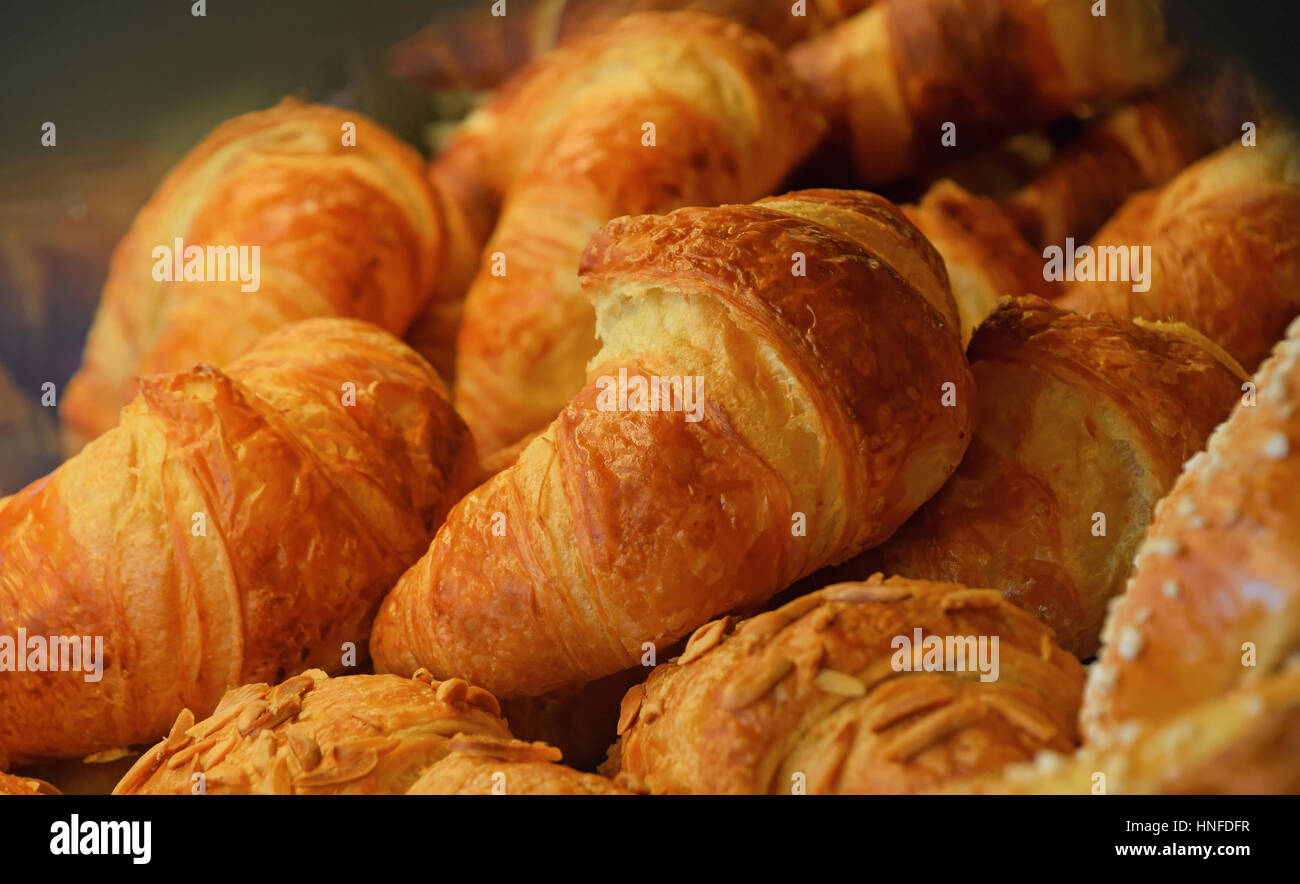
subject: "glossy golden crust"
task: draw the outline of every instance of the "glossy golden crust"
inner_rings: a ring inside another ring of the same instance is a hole
[[[593,363],[586,387],[516,461],[457,504],[426,556],[405,575],[384,603],[371,640],[377,667],[402,674],[423,665],[437,674],[458,673],[505,697],[534,695],[635,666],[647,641],[663,647],[720,613],[754,607],[794,580],[886,538],[951,474],[970,437],[971,380],[958,338],[924,297],[892,269],[891,260],[820,224],[764,207],[732,206],[620,219],[595,236],[583,260],[584,283],[596,308],[603,351]],[[622,371],[629,377],[690,377],[699,395],[694,421],[685,410],[619,411],[602,393]],[[806,259],[806,276],[791,273],[796,252]],[[951,408],[941,402],[946,383],[957,397]]]
[[[942,180],[933,185],[916,205],[906,208],[909,217],[942,255],[959,312],[963,343],[968,343],[974,331],[995,308],[1000,297],[1033,294],[1045,297],[1057,295],[1052,284],[1043,280],[1043,260],[1021,236],[1010,216],[991,200],[976,196],[950,180]]]
[[[223,371],[203,365],[182,373],[146,377],[136,400],[123,411],[123,422],[45,478],[0,503],[0,635],[103,636],[103,681],[86,682],[80,672],[6,672],[0,680],[0,754],[20,759],[79,756],[158,738],[183,707],[207,714],[228,687],[316,667],[338,672],[346,641],[364,648],[381,596],[424,549],[451,502],[459,497],[475,457],[467,429],[452,410],[443,384],[427,363],[386,332],[361,321],[319,319],[283,328]]]
[[[1099,661],[1091,672],[1082,721],[1088,740],[1107,743],[1132,722],[1155,722],[1242,685],[1255,684],[1300,648],[1300,574],[1296,567],[1300,539],[1300,417],[1300,324],[1297,320],[1253,381],[1254,399],[1246,391],[1230,417],[1211,437],[1207,450],[1191,459],[1156,513],[1154,523],[1138,554],[1132,582],[1108,619]]]
[[[859,191],[815,189],[793,192],[756,201],[755,205],[814,221],[849,237],[870,252],[886,256],[893,269],[921,293],[951,329],[961,329],[960,307],[951,288],[944,259],[929,239],[890,201],[875,194]]]
[[[1051,641],[1049,631],[994,591],[876,576],[866,582],[837,584],[735,625],[730,617],[699,628],[677,661],[663,664],[625,696],[618,744],[607,769],[620,771],[615,781],[654,794],[789,794],[800,786],[809,794],[909,793],[933,787],[950,779],[1032,758],[1039,749],[1069,752],[1076,743],[1074,723],[1084,676],[1078,661]],[[983,682],[979,671],[901,671],[896,665],[910,656],[894,641],[900,636],[912,641],[914,629],[939,637],[997,637],[998,678]]]
[[[1085,658],[1095,652],[1109,599],[1121,592],[1156,501],[1172,486],[1183,461],[1197,451],[1240,394],[1240,369],[1220,362],[1214,348],[1189,329],[1069,314],[1036,297],[1009,300],[980,327],[968,350],[980,399],[974,440],[954,478],[887,543],[832,572],[835,579],[857,579],[875,571],[996,588],[1053,628],[1061,645]]]
[[[407,793],[411,795],[626,795],[630,793],[603,776],[580,772],[559,763],[560,752],[550,745],[494,737],[458,735],[451,740],[451,754],[429,767]]]
[[[706,13],[741,23],[784,47],[826,30],[830,25],[871,4],[875,0],[817,0],[804,4],[803,13],[795,16],[793,0],[534,0],[514,0],[507,15],[493,16],[488,7],[459,12],[452,18],[435,21],[394,48],[391,57],[393,69],[400,76],[420,86],[437,89],[456,88],[489,89],[499,86],[511,73],[573,38],[606,29],[623,17],[638,12],[688,10]]]
[[[584,245],[603,223],[622,215],[663,212],[682,206],[751,201],[773,191],[792,166],[814,145],[823,128],[817,109],[774,45],[736,24],[705,15],[683,12],[639,14],[553,53],[512,80],[490,104],[470,118],[453,149],[475,142],[485,151],[488,185],[504,193],[501,215],[465,301],[458,342],[455,401],[486,455],[546,426],[583,384],[587,363],[597,350],[592,309],[582,295],[576,271]]]
[[[187,369],[199,361],[224,366],[266,334],[287,323],[313,317],[338,316],[362,318],[399,334],[434,290],[443,246],[442,222],[417,152],[354,112],[286,100],[272,109],[240,116],[218,127],[171,171],[117,247],[80,368],[59,402],[69,454],[117,423],[119,410],[134,397],[136,375]],[[243,292],[240,282],[154,281],[155,248],[173,248],[177,237],[187,246],[259,246],[260,289]],[[343,145],[345,123],[355,124],[355,146]]]
[[[1032,764],[1012,766],[998,774],[956,783],[943,791],[964,794],[1300,794],[1300,669],[1291,669],[1208,699],[1171,718],[1143,727],[1127,727],[1113,746],[1087,746],[1069,759],[1046,752]]]
[[[411,680],[389,675],[357,675],[333,678],[314,668],[277,685],[250,684],[228,691],[210,718],[198,722],[188,708],[179,715],[166,738],[143,755],[117,785],[114,795],[263,794],[288,795],[403,794],[427,767],[447,755],[457,734],[511,739],[493,696],[456,678],[441,683],[421,673]]]
[[[1130,282],[1076,282],[1058,304],[1080,312],[1104,312],[1120,318],[1173,319],[1192,325],[1228,350],[1249,371],[1253,371],[1300,309],[1300,141],[1282,128],[1264,127],[1257,147],[1230,146],[1189,167],[1158,191],[1134,196],[1097,234],[1092,245],[1151,246],[1150,291],[1134,292]]]
[[[51,785],[39,779],[8,774],[0,771],[0,796],[41,795],[57,795],[61,793]]]
[[[824,101],[837,138],[851,153],[859,174],[868,185],[883,185],[943,154],[942,125],[954,123],[959,144],[968,145],[1051,121],[1081,103],[1105,103],[1162,81],[1178,60],[1166,42],[1162,4],[1156,0],[1128,0],[1112,3],[1105,16],[1091,16],[1090,5],[1072,0],[885,0],[789,51],[791,62]]]

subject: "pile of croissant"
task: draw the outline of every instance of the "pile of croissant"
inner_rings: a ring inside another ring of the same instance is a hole
[[[57,400],[67,461],[0,504],[0,635],[102,637],[101,676],[0,663],[0,793],[113,790],[115,794],[566,794],[1131,793],[1300,791],[1300,139],[1240,72],[1174,46],[1159,0],[1111,0],[1103,16],[1078,0],[858,0],[816,4],[620,0],[527,6],[419,35],[397,51],[398,70],[429,85],[493,90],[432,162],[357,113],[292,100],[221,124],[168,175],[117,248],[79,371]],[[154,247],[174,242],[260,246],[260,290],[236,282],[154,281]],[[1144,279],[1049,279],[1044,255],[1068,242],[1111,256],[1150,247]],[[900,639],[996,638],[994,673],[899,662]],[[607,408],[607,379],[694,378],[697,410]]]

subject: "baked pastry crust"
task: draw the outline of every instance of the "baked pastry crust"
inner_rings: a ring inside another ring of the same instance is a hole
[[[1191,329],[1173,324],[1132,322],[1070,314],[1038,298],[1008,299],[979,329],[967,349],[980,397],[974,439],[954,477],[886,543],[829,572],[826,579],[859,579],[875,571],[996,588],[1051,627],[1061,645],[1085,659],[1096,651],[1109,599],[1122,592],[1155,504],[1173,484],[1185,459],[1197,452],[1240,395],[1244,374],[1228,355]]]
[[[59,399],[68,455],[116,424],[119,410],[134,398],[137,375],[180,371],[202,361],[222,368],[265,335],[292,321],[331,316],[362,318],[400,335],[434,291],[444,246],[442,221],[418,152],[356,112],[286,99],[271,109],[242,115],[217,127],[170,172],[117,247],[80,368]],[[177,237],[187,246],[258,246],[261,288],[243,292],[240,281],[154,281],[157,246],[172,248]],[[345,125],[355,126],[355,144],[344,144]]]
[[[1300,572],[1297,567],[1300,533],[1300,434],[1300,323],[1297,319],[1253,380],[1253,398],[1246,392],[1228,419],[1213,433],[1206,450],[1190,459],[1169,494],[1160,502],[1150,531],[1138,553],[1133,577],[1108,618],[1098,662],[1091,670],[1081,724],[1089,741],[1107,743],[1133,723],[1155,722],[1268,676],[1300,648]]]
[[[581,267],[605,347],[590,368],[588,385],[515,461],[456,505],[428,552],[386,597],[371,638],[377,670],[404,673],[424,666],[440,676],[461,675],[504,697],[530,696],[596,679],[637,664],[647,641],[663,648],[716,615],[756,607],[799,577],[886,539],[953,471],[970,437],[973,389],[956,330],[896,268],[897,254],[868,250],[852,237],[808,218],[763,206],[727,206],[621,219],[606,226],[591,242]],[[622,410],[602,408],[602,381],[628,377],[691,377],[699,385],[698,421],[682,410]],[[805,258],[807,276],[792,274],[794,255]],[[802,194],[800,206],[820,197]]]
[[[83,637],[82,644],[102,636],[102,678],[91,682],[79,671],[10,671],[0,676],[0,751],[16,764],[44,758],[77,757],[158,739],[183,707],[205,716],[230,686],[258,680],[274,681],[309,667],[340,671],[347,642],[364,663],[371,621],[384,593],[423,550],[448,509],[475,476],[476,459],[467,428],[452,410],[445,387],[430,366],[392,335],[359,320],[319,319],[281,329],[223,370],[202,364],[181,373],[147,376],[120,424],[46,477],[0,503],[0,635]]]
[[[954,783],[943,791],[953,794],[1300,794],[1300,666],[1248,683],[1160,721],[1126,727],[1109,746],[1090,745],[1068,758],[1045,752],[1031,764],[1014,765],[997,774]]]
[[[1149,290],[1137,293],[1129,281],[1075,282],[1060,300],[1058,306],[1084,313],[1106,313],[1116,317],[1181,321],[1199,330],[1226,349],[1248,371],[1254,371],[1300,310],[1300,140],[1280,123],[1265,124],[1257,146],[1231,145],[1192,165],[1159,189],[1145,191],[1129,199],[1095,236],[1092,247],[1150,245]]]
[[[638,791],[679,794],[787,794],[800,785],[808,794],[904,793],[932,788],[948,780],[1030,759],[1043,748],[1068,753],[1075,745],[1075,719],[1085,673],[1076,659],[1053,643],[1048,630],[995,591],[876,575],[865,582],[836,584],[738,624],[728,617],[699,628],[678,660],[663,664],[624,697],[619,739],[604,770],[617,775],[616,781]],[[979,672],[895,670],[895,636],[912,637],[914,628],[933,636],[998,636],[999,673],[996,681],[981,681]]]
[[[554,747],[541,743],[482,736],[456,735],[450,742],[451,754],[430,766],[406,793],[410,795],[625,795],[632,794],[601,775],[580,772],[558,763],[562,753]]]
[[[448,151],[479,150],[479,167],[490,188],[502,194],[502,208],[478,272],[466,295],[457,346],[455,400],[485,456],[545,427],[583,386],[588,361],[598,352],[593,314],[575,271],[587,242],[602,224],[621,216],[663,212],[684,206],[747,202],[774,192],[788,172],[813,146],[824,129],[816,104],[771,42],[735,23],[696,12],[634,14],[606,29],[568,44],[522,72],[465,123]]]
[[[310,670],[278,685],[250,684],[228,691],[210,718],[198,722],[188,708],[180,714],[167,737],[143,755],[119,783],[113,794],[194,794],[200,782],[204,794],[403,794],[420,776],[423,770],[449,753],[452,739],[460,734],[511,739],[493,696],[458,679],[440,682],[421,672],[409,679],[388,675],[358,675],[330,678],[322,670]]]

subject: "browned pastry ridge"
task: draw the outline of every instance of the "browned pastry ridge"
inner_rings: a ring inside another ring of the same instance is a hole
[[[684,206],[747,202],[772,193],[792,166],[814,145],[824,126],[814,103],[774,45],[734,23],[695,13],[650,13],[624,18],[609,29],[565,46],[519,74],[465,123],[448,150],[485,176],[484,186],[503,195],[500,216],[466,297],[457,344],[455,400],[485,456],[545,427],[584,383],[586,365],[598,350],[593,310],[582,294],[576,269],[585,244],[603,223],[620,216],[662,212]]]
[[[575,37],[604,30],[629,14],[653,11],[691,10],[710,14],[741,23],[784,47],[823,31],[836,22],[870,5],[876,0],[816,0],[806,3],[802,14],[794,14],[792,0],[511,0],[508,15],[493,15],[487,5],[469,11],[459,10],[452,16],[442,16],[394,48],[391,58],[394,71],[401,77],[426,88],[492,89],[500,85],[516,70]]]
[[[1075,282],[1058,304],[1085,313],[1102,312],[1123,318],[1170,319],[1185,322],[1223,346],[1248,371],[1253,371],[1300,309],[1300,140],[1277,123],[1260,128],[1257,146],[1231,145],[1189,167],[1160,189],[1135,195],[1098,233],[1091,244],[1094,248],[1150,246],[1149,291],[1139,291],[1127,280]]]
[[[656,794],[877,794],[921,791],[953,779],[1031,759],[1042,749],[1069,753],[1076,743],[1075,722],[1084,675],[1079,662],[1052,642],[1049,630],[994,591],[877,575],[867,582],[837,584],[740,623],[727,617],[699,628],[678,660],[658,666],[644,685],[633,687],[624,698],[619,744],[610,751],[609,771],[619,770],[616,782]],[[985,662],[998,661],[996,673],[965,657],[966,671],[924,669],[916,634],[942,640],[969,640],[971,654],[983,636]]]
[[[1294,322],[1230,417],[1211,437],[1207,450],[1193,457],[1157,510],[1155,521],[1139,552],[1132,580],[1107,621],[1102,651],[1091,673],[1081,721],[1087,738],[1098,743],[1114,742],[1132,729],[1155,724],[1198,703],[1222,696],[1235,687],[1254,687],[1300,650],[1300,456],[1300,321]]]
[[[427,552],[386,597],[370,643],[378,670],[405,674],[423,666],[441,677],[457,674],[504,697],[533,696],[635,666],[647,642],[663,648],[719,614],[754,608],[804,574],[885,540],[954,470],[970,438],[973,389],[945,290],[928,287],[940,270],[932,250],[912,240],[901,214],[891,227],[857,212],[852,195],[810,191],[761,206],[698,208],[612,221],[593,239],[582,261],[583,284],[595,307],[602,351],[592,364],[586,386],[512,464],[459,502]],[[619,406],[612,393],[620,383],[674,377],[691,381],[693,404],[680,394],[667,410]],[[860,203],[874,213],[882,203],[866,197]],[[943,302],[941,313],[923,292]],[[876,236],[878,251],[862,244]]]
[[[456,678],[440,683],[421,673],[411,680],[389,675],[356,675],[333,678],[314,668],[277,685],[250,684],[228,691],[210,717],[198,722],[188,708],[180,713],[166,738],[143,755],[119,783],[113,794],[187,794],[256,793],[279,794],[402,794],[414,783],[426,767],[447,755],[457,734],[511,739],[493,695]]]
[[[1111,0],[1105,16],[1093,16],[1090,4],[1066,0],[882,0],[824,33],[792,48],[788,54],[797,72],[812,85],[826,106],[836,137],[850,152],[859,174],[867,185],[880,186],[934,160],[945,151],[943,125],[953,123],[958,146],[972,146],[1065,116],[1077,104],[1110,102],[1159,83],[1173,71],[1178,55],[1167,45],[1161,0]]]
[[[1143,729],[1127,729],[1113,746],[1086,746],[1070,759],[1046,751],[1031,764],[1013,765],[1000,772],[953,783],[942,791],[965,794],[1300,794],[1300,668],[1293,668],[1246,683],[1223,695],[1212,696],[1185,711]]]
[[[1095,652],[1109,599],[1122,591],[1155,504],[1173,484],[1185,459],[1196,453],[1239,396],[1244,375],[1222,351],[1186,326],[1121,321],[1102,316],[1084,317],[1062,311],[1037,297],[1007,300],[976,332],[968,352],[976,382],[978,406],[974,439],[954,477],[891,540],[825,575],[825,579],[857,579],[877,571],[998,589],[1053,628],[1059,644],[1084,658]]]
[[[117,247],[80,369],[59,399],[69,454],[117,423],[119,410],[134,397],[136,375],[188,369],[198,361],[223,366],[266,334],[293,320],[333,316],[361,318],[400,335],[432,295],[445,268],[444,253],[460,254],[448,239],[418,152],[357,113],[286,100],[270,110],[242,115],[219,126],[171,171]],[[226,251],[224,268],[213,262],[212,272],[227,281],[155,280],[159,246],[173,249],[178,238],[186,251],[258,246],[259,289],[246,292]],[[355,126],[355,144],[348,143],[348,125]]]
[[[0,754],[14,762],[87,755],[158,738],[183,707],[205,716],[229,687],[316,667],[338,672],[349,641],[364,662],[371,621],[385,591],[422,552],[474,467],[473,445],[434,370],[392,335],[359,320],[323,319],[296,324],[269,336],[223,371],[203,364],[181,373],[144,377],[120,424],[44,478],[0,503],[0,639],[78,637],[82,649],[102,637],[102,678],[91,682],[82,671],[18,671],[12,658],[0,678]]]
[[[553,746],[491,736],[468,736],[463,734],[452,738],[448,755],[430,766],[415,784],[406,793],[410,795],[625,795],[631,793],[602,776],[581,772],[557,763],[561,752]]]

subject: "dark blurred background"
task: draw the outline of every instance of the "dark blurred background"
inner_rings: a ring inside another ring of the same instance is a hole
[[[435,18],[449,18],[469,7],[489,7],[492,0],[207,0],[205,17],[193,17],[191,0],[0,0],[0,359],[0,494],[10,493],[58,464],[54,410],[38,405],[43,382],[62,387],[76,367],[113,246],[166,171],[216,124],[237,114],[271,105],[287,94],[358,109],[427,151],[440,130],[466,110],[467,98],[419,91],[389,73],[387,50]],[[1291,45],[1300,29],[1300,4],[1292,0],[1170,0],[1172,23],[1184,42],[1235,54],[1284,107],[1300,118],[1295,85],[1300,77],[1300,56]],[[40,146],[41,126],[46,120],[57,124],[57,148]]]

